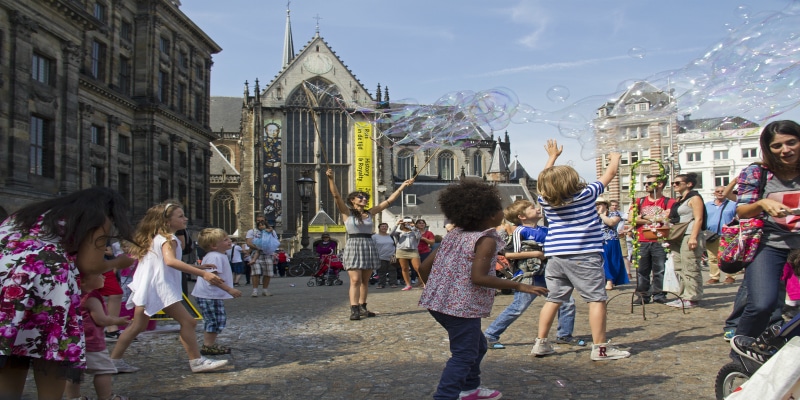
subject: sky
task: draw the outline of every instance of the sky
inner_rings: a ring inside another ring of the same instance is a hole
[[[732,38],[747,27],[765,42],[780,41],[792,28],[769,28],[796,24],[766,24],[762,29],[755,24],[771,14],[795,8],[800,0],[764,0],[745,2],[722,0],[676,0],[668,1],[616,0],[611,2],[532,0],[407,0],[400,2],[378,2],[366,0],[296,0],[290,2],[292,30],[296,52],[314,37],[318,23],[320,35],[373,95],[378,84],[389,89],[392,102],[410,100],[429,105],[453,91],[483,91],[501,87],[510,89],[521,102],[547,114],[589,107],[589,111],[618,96],[631,81],[664,76],[666,71],[690,71],[693,62]],[[213,57],[211,96],[242,96],[246,79],[252,85],[257,77],[264,88],[281,69],[287,4],[286,0],[184,0],[179,8],[224,49]],[[547,159],[543,146],[547,138],[555,138],[566,148],[558,163],[571,163],[586,180],[595,179],[594,160],[588,158],[584,144],[559,132],[557,123],[512,123],[494,135],[509,134],[513,152],[531,176],[536,177]],[[761,118],[763,114],[747,115],[749,111],[735,107],[724,112],[750,118]],[[716,58],[716,63],[735,65],[738,57]],[[737,87],[739,81],[724,77],[720,86]],[[796,107],[781,116],[800,120]],[[714,96],[717,103],[732,104]]]

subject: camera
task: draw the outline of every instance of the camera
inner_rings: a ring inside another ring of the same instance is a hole
[[[403,219],[403,223],[411,223],[414,221],[410,218],[407,217]]]

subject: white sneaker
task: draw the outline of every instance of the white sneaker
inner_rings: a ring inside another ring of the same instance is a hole
[[[630,352],[626,351],[620,350],[614,346],[609,342],[602,344],[593,344],[591,352],[591,360],[596,361],[608,360],[612,360],[626,358],[630,356]]]
[[[211,371],[227,365],[228,360],[212,360],[205,357],[203,357],[194,360],[190,360],[190,366],[191,370],[195,373]]]
[[[130,373],[135,372],[140,370],[140,368],[132,366],[122,359],[112,359],[113,363],[116,368],[118,373]]]
[[[258,297],[259,295],[259,291],[256,287],[256,289],[253,289],[253,291],[251,297]]]
[[[531,355],[538,356],[542,356],[554,353],[555,351],[553,346],[549,343],[548,338],[536,338],[533,346],[531,351]]]
[[[272,296],[272,295],[267,289],[263,289],[262,294],[264,296],[269,297],[267,296]]]

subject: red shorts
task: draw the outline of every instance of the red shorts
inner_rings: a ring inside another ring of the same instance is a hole
[[[103,274],[105,278],[104,286],[97,291],[103,296],[122,295],[123,291],[117,279],[114,271],[109,271]]]

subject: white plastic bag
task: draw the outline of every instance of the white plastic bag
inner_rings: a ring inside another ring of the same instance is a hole
[[[676,293],[680,294],[681,289],[679,280],[675,272],[672,258],[671,256],[667,258],[665,265],[665,270],[663,284],[663,292],[669,292]]]
[[[736,391],[728,396],[725,400],[746,400],[750,399],[769,400],[781,400],[796,399],[800,392],[800,365],[797,361],[800,356],[800,338],[796,337],[791,340],[766,363],[757,370],[755,374]]]

